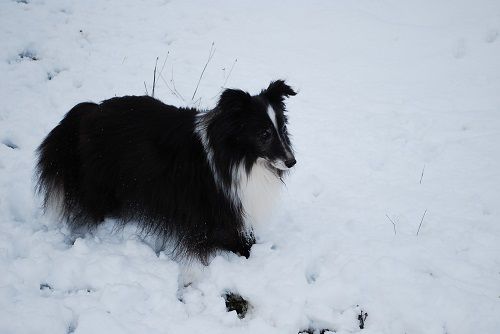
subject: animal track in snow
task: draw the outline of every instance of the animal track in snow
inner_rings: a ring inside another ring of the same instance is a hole
[[[246,300],[240,295],[232,292],[226,292],[222,297],[224,298],[226,306],[226,309],[228,312],[235,311],[240,319],[244,319],[248,312],[251,307],[250,303]]]
[[[465,57],[467,51],[465,39],[463,38],[461,38],[454,43],[453,50],[453,55],[455,59],[461,59]]]
[[[47,80],[51,81],[53,79],[61,73],[64,69],[61,69],[57,68],[55,69],[47,72]]]
[[[490,31],[489,29],[485,35],[485,42],[487,43],[491,43],[495,42],[498,37],[499,33],[498,30],[494,29],[491,29]]]
[[[308,181],[306,185],[306,186],[308,190],[313,197],[319,197],[324,190],[324,186],[322,182],[316,175],[312,174],[308,177]]]
[[[26,48],[18,54],[19,61],[20,60],[24,60],[37,61],[41,58],[39,58],[34,50],[29,48]]]
[[[11,57],[7,59],[7,63],[10,64],[20,63],[26,61],[36,61],[40,60],[40,58],[37,54],[35,50],[29,47],[26,47],[20,51],[18,51],[16,56]]]
[[[66,332],[67,334],[71,334],[75,332],[76,330],[76,324],[72,322],[72,323],[69,324]]]
[[[313,284],[316,282],[320,275],[320,268],[322,268],[324,264],[324,258],[320,257],[307,266],[305,273],[306,280],[308,284]]]
[[[92,288],[88,287],[70,289],[66,290],[58,290],[54,289],[54,287],[48,283],[41,283],[39,286],[40,291],[50,292],[54,292],[60,294],[66,294],[66,295],[83,293],[86,294],[90,294],[95,292],[96,290]]]
[[[305,329],[298,332],[298,334],[324,334],[335,333],[335,331],[328,329],[321,329],[307,328],[309,329]]]
[[[1,140],[1,143],[9,148],[14,149],[19,149],[19,146],[15,144],[12,140],[8,138],[5,138]]]
[[[315,270],[310,269],[312,270],[306,270],[306,280],[308,284],[314,284],[318,278],[319,277],[319,273]]]

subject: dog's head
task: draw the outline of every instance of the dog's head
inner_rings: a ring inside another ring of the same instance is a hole
[[[217,125],[218,131],[211,131],[210,137],[220,136],[219,140],[224,142],[224,146],[229,146],[232,152],[238,152],[239,158],[244,159],[248,163],[253,163],[260,159],[266,161],[269,167],[275,169],[279,174],[295,165],[296,161],[287,129],[287,119],[284,101],[286,97],[297,95],[295,91],[282,80],[278,80],[270,83],[267,89],[262,90],[260,94],[253,96],[241,90],[227,89],[222,93],[217,106]]]

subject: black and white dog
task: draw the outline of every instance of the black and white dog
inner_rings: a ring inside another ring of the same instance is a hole
[[[284,98],[297,94],[283,80],[271,82],[267,89],[254,96],[240,90],[228,89],[223,92],[215,108],[206,112],[167,105],[149,96],[128,96],[109,99],[99,104],[83,103],[76,105],[48,135],[38,149],[38,189],[44,196],[44,208],[57,207],[62,219],[74,229],[93,229],[107,217],[116,218],[120,223],[137,222],[144,232],[160,237],[164,242],[173,243],[174,256],[196,258],[205,263],[214,252],[221,250],[229,251],[248,257],[254,238],[252,226],[261,219],[278,194],[284,173],[296,163],[287,130]]]

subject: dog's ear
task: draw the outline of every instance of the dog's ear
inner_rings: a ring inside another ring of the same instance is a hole
[[[278,80],[271,82],[267,89],[264,90],[260,93],[263,95],[272,103],[283,103],[284,98],[296,95],[296,93],[290,86],[286,84],[284,80]]]
[[[221,95],[218,102],[218,108],[223,110],[240,109],[244,108],[251,100],[251,96],[248,93],[238,89],[225,89]]]

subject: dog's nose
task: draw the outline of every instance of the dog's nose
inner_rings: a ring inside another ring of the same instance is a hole
[[[286,166],[287,167],[289,168],[293,167],[296,163],[296,159],[294,158],[290,158],[292,159],[289,159],[284,162]]]

